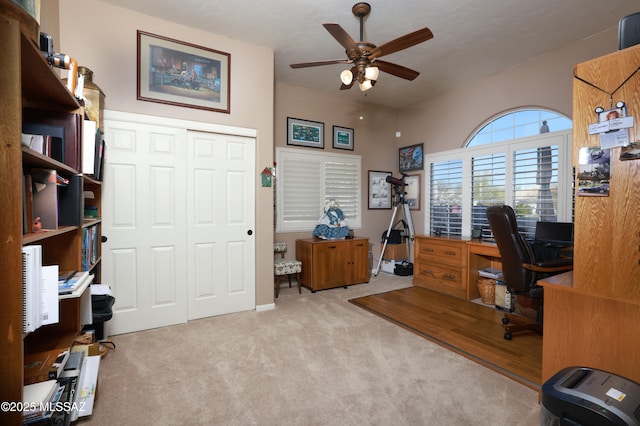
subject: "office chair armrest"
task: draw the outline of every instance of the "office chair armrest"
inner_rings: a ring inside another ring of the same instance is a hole
[[[573,258],[557,258],[548,260],[536,262],[535,264],[523,264],[523,268],[537,272],[544,272],[548,273],[569,271],[573,269]]]

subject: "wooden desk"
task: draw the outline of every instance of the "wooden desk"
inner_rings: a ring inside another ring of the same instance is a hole
[[[467,241],[468,270],[469,300],[480,297],[477,287],[477,281],[479,277],[478,270],[489,267],[501,269],[501,260],[500,253],[496,244],[495,243],[483,242],[480,240],[473,240],[468,242]]]
[[[538,281],[544,288],[544,325],[542,367],[542,379],[543,383],[563,368],[574,366],[584,366],[607,371],[640,382],[640,308],[639,302],[584,291],[573,287],[573,271]]]

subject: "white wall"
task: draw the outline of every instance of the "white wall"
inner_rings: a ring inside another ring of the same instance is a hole
[[[260,171],[273,163],[273,105],[274,101],[273,86],[273,50],[237,41],[210,33],[190,28],[136,13],[95,0],[59,0],[59,24],[60,38],[54,41],[56,49],[75,58],[80,66],[86,66],[94,72],[93,81],[106,93],[106,109],[191,120],[253,129],[257,129],[256,212],[257,287],[256,305],[273,303],[273,275],[272,257],[273,227],[272,188],[260,187]],[[219,113],[136,100],[137,48],[136,30],[141,30],[151,33],[225,52],[231,54],[230,114]],[[260,73],[254,73],[256,64],[260,64]],[[262,257],[259,253],[269,254]]]

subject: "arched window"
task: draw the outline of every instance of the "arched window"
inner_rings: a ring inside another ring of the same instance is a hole
[[[498,115],[479,127],[478,131],[469,138],[465,148],[428,155],[429,182],[427,195],[427,228],[431,233],[455,235],[470,235],[473,230],[479,230],[483,235],[490,236],[485,210],[489,205],[508,204],[515,208],[521,229],[528,235],[533,233],[536,221],[568,221],[572,219],[572,197],[571,136],[572,120],[555,112],[542,109],[523,108]]]
[[[554,132],[572,129],[572,121],[565,116],[549,110],[541,109],[522,109],[520,110],[511,111],[492,119],[470,138],[466,145],[468,147],[483,145],[528,137],[543,133]]]

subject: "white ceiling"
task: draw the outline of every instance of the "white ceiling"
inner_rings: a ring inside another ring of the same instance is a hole
[[[369,0],[372,10],[364,22],[364,40],[379,45],[426,26],[435,34],[433,39],[405,50],[380,58],[421,72],[414,81],[408,81],[382,72],[376,86],[367,93],[367,101],[395,108],[402,108],[487,75],[492,74],[608,29],[616,28],[621,17],[640,11],[640,3],[635,0]],[[234,39],[272,48],[275,53],[275,81],[357,99],[361,93],[356,84],[349,90],[340,91],[339,73],[350,66],[332,65],[291,70],[289,64],[321,60],[346,59],[344,48],[323,28],[322,23],[338,23],[358,42],[360,34],[359,19],[354,16],[351,9],[357,1],[331,0],[315,1],[297,0],[100,0],[108,3],[187,26],[197,28]],[[610,50],[617,50],[615,42]]]

